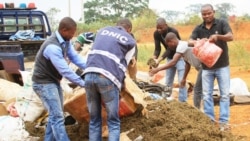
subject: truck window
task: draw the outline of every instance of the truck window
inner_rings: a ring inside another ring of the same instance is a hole
[[[32,21],[35,26],[34,30],[35,28],[35,31],[42,31],[42,25],[41,27],[42,24],[40,18],[36,17],[32,17]]]
[[[27,20],[28,22],[27,18],[23,17],[18,17],[18,24],[21,25],[17,28],[20,30],[25,30],[26,28],[27,23],[28,24]],[[24,26],[21,26],[22,25]]]
[[[16,18],[12,17],[4,17],[4,23],[5,27],[4,31],[7,32],[13,32],[17,31],[16,21],[15,22]],[[18,26],[19,24],[18,29],[20,30],[24,30],[27,28],[25,27],[28,23],[26,22],[28,21],[27,18],[23,17],[19,17],[17,20],[18,20],[18,24],[17,22]]]
[[[26,8],[22,9],[16,8],[0,8],[0,40],[8,40],[11,35],[13,35],[20,30],[24,30],[33,29],[35,32],[35,36],[43,38],[45,38],[50,35],[51,35],[51,31],[48,19],[46,13],[42,12],[44,11],[35,10],[36,8],[34,7],[30,7],[32,8]]]
[[[5,28],[4,29],[5,32],[15,32],[16,30],[15,23],[16,23],[14,18],[8,17],[4,17],[3,19],[5,27],[4,25]]]
[[[18,22],[17,24],[19,25],[18,28],[19,30],[34,29],[36,31],[41,31],[43,30],[42,23],[39,17],[32,17],[32,24],[35,26],[30,27],[26,26],[29,25],[28,21],[28,17],[18,17]],[[4,29],[5,32],[15,32],[17,31],[16,21],[15,21],[16,19],[12,17],[4,17],[3,21],[4,21],[5,28]]]

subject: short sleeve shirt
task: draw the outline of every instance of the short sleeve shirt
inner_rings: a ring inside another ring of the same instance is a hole
[[[95,37],[95,34],[91,32],[84,32],[86,33],[82,33],[77,37],[76,42],[79,42],[81,45],[82,47],[84,43],[89,44],[93,42]]]
[[[201,63],[195,55],[193,54],[192,49],[193,49],[192,47],[188,47],[188,42],[184,41],[179,41],[178,45],[176,49],[176,53],[178,53],[182,54],[183,59],[187,62],[197,70],[201,69]]]
[[[201,24],[196,27],[193,31],[191,36],[189,37],[192,39],[197,40],[198,38],[202,39],[203,38],[209,38],[211,35],[216,34],[224,35],[230,32],[232,32],[232,30],[227,21],[220,19],[215,19],[213,24],[211,28],[209,29],[206,28],[204,23]],[[218,60],[213,67],[209,68],[204,64],[202,63],[203,70],[204,69],[214,69],[224,67],[229,65],[229,59],[228,50],[228,46],[226,41],[218,40],[215,44],[220,47],[223,51],[221,55]]]

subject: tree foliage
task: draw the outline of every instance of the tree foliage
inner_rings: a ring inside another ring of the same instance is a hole
[[[228,20],[228,17],[231,15],[229,13],[234,11],[235,6],[230,3],[223,3],[215,5],[216,13],[218,17]]]
[[[47,18],[48,16],[49,23],[51,27],[51,30],[54,31],[57,29],[58,25],[58,23],[59,21],[55,18],[56,16],[60,11],[59,9],[55,8],[51,8],[46,12]]]
[[[172,10],[164,11],[161,13],[165,15],[164,18],[169,21],[167,22],[182,24],[186,24],[184,25],[190,24],[192,25],[197,24],[202,22],[202,18],[200,12],[202,6],[203,5],[199,3],[197,4],[192,4],[187,7],[186,6],[186,10],[181,12],[182,11],[170,11]],[[215,17],[222,18],[228,20],[228,18],[230,15],[234,10],[235,6],[230,3],[222,3],[215,5],[215,7],[214,8],[216,12]],[[247,19],[248,18],[246,14],[245,19]]]
[[[239,17],[240,20],[245,21],[250,21],[250,15],[246,13]]]
[[[196,14],[197,16],[197,13],[200,13],[202,4],[198,3],[199,4],[192,4],[187,7],[186,8],[188,12],[187,14],[190,15]]]
[[[175,23],[176,22],[178,18],[181,13],[180,11],[166,10],[168,11],[164,11],[160,13],[164,15],[163,16],[166,20],[167,21],[170,23]]]
[[[88,23],[101,21],[105,21],[114,22],[121,17],[124,17],[135,18],[139,16],[142,10],[147,9],[148,7],[149,0],[89,0],[84,4],[84,8],[85,22]]]

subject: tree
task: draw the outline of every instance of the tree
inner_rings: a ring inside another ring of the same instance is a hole
[[[216,17],[217,16],[224,19],[228,20],[229,14],[230,12],[234,12],[233,11],[235,7],[235,6],[230,3],[223,3],[215,5],[216,11],[216,15],[217,13]]]
[[[49,23],[51,27],[51,30],[54,31],[57,29],[59,21],[55,18],[58,12],[59,14],[60,10],[56,8],[51,8],[46,12],[47,18],[48,16]]]
[[[250,21],[250,15],[247,13],[244,14],[240,17],[239,18],[240,20],[245,21]]]
[[[201,17],[201,13],[200,15],[202,4],[200,3],[196,4],[192,4],[187,7],[186,6],[187,12],[185,14],[184,19],[184,23],[186,24],[195,25],[199,24],[202,20]]]
[[[197,15],[197,13],[200,13],[202,4],[198,3],[199,4],[192,4],[187,7],[186,8],[188,12],[187,11],[188,15],[193,15],[193,14]]]
[[[148,8],[148,6],[149,0],[89,0],[84,4],[84,8],[85,22],[88,23],[100,21],[104,21],[115,22],[121,17],[126,17],[133,18],[138,17],[138,16],[143,9]]]
[[[178,16],[182,13],[180,11],[175,11],[169,10],[161,12],[161,14],[165,15],[163,16],[169,23],[173,23],[177,22]]]

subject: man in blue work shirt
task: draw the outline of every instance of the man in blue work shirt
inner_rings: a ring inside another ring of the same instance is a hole
[[[63,77],[74,83],[79,86],[84,87],[84,82],[68,65],[68,61],[72,62],[80,68],[84,69],[86,64],[84,59],[79,55],[78,55],[70,41],[74,34],[76,30],[76,24],[74,20],[69,17],[65,17],[60,21],[59,25],[59,29],[49,38],[42,44],[40,49],[36,56],[34,70],[32,77],[33,85],[33,89],[40,98],[44,106],[47,110],[49,114],[48,121],[45,134],[44,141],[69,141],[69,139],[65,129],[64,121],[63,106],[63,94],[62,89],[60,85],[60,81]]]

